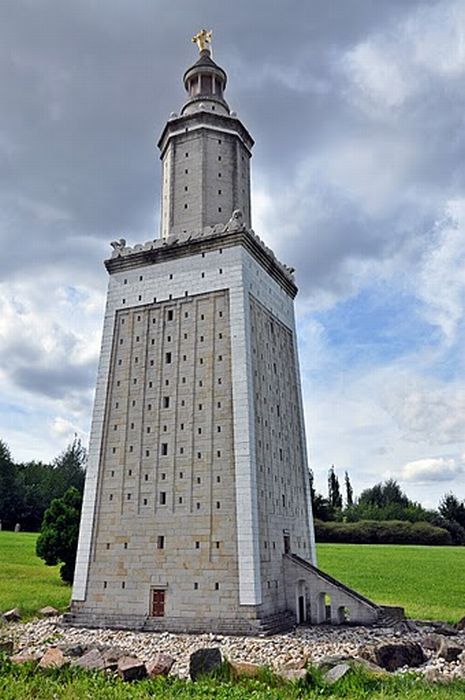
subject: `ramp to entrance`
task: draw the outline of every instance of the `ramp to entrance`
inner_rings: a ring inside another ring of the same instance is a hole
[[[381,624],[386,615],[387,606],[381,606],[322,571],[297,555],[292,553],[283,554],[284,569],[286,588],[286,593],[288,608],[294,611],[298,623],[307,622],[313,624],[329,623],[334,625],[347,624],[361,624],[366,625]],[[403,611],[397,616],[402,619]]]

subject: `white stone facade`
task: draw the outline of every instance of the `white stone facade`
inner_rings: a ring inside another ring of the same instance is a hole
[[[123,241],[114,243],[114,255],[106,263],[110,276],[93,417],[70,621],[87,624],[195,631],[256,632],[267,619],[267,631],[304,616],[302,598],[315,599],[320,580],[305,565],[295,585],[312,590],[299,596],[293,582],[301,561],[316,562],[294,316],[295,286],[291,270],[279,262],[250,228],[250,188],[249,161],[253,140],[223,99],[226,76],[205,52],[184,77],[189,97],[180,117],[174,116],[166,125],[159,143],[163,163],[161,239],[130,248]]]

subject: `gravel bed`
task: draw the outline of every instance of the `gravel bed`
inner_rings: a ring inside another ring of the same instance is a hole
[[[407,641],[421,642],[427,634],[435,632],[433,627],[423,626],[414,631],[393,628],[339,627],[300,627],[293,632],[267,637],[240,637],[209,634],[192,635],[184,634],[137,632],[65,627],[61,626],[59,617],[24,623],[12,623],[0,630],[0,639],[5,638],[13,639],[16,652],[44,652],[49,646],[75,644],[90,646],[116,646],[145,662],[159,652],[169,653],[177,660],[171,672],[185,679],[188,675],[189,655],[201,647],[219,646],[224,656],[229,659],[246,661],[270,667],[274,669],[298,668],[308,663],[316,663],[326,656],[342,655],[357,656],[361,647],[382,642]],[[455,678],[465,678],[465,651],[457,662],[447,663],[435,653],[425,650],[429,660],[417,670],[431,680],[447,680]],[[450,639],[465,647],[465,630]]]

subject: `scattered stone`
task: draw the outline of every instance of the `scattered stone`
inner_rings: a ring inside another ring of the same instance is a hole
[[[448,662],[453,662],[457,660],[464,650],[464,647],[459,645],[455,641],[449,641],[447,638],[443,638],[439,647],[438,652],[438,656]]]
[[[159,653],[152,659],[146,663],[147,674],[151,678],[161,675],[166,676],[168,675],[172,667],[175,662],[174,658],[168,654],[163,653]]]
[[[440,647],[441,643],[444,639],[441,635],[435,634],[429,634],[422,639],[421,644],[423,648],[432,651],[438,651],[439,647]]]
[[[277,675],[286,681],[291,682],[296,682],[301,680],[305,680],[307,676],[307,671],[303,668],[299,669],[284,669],[279,671]]]
[[[338,681],[350,672],[351,668],[348,663],[340,663],[328,670],[324,675],[324,679],[328,684],[332,685]]]
[[[9,639],[4,639],[6,640],[0,640],[0,653],[12,654],[14,646],[14,645],[13,641]]]
[[[457,635],[457,628],[447,623],[439,622],[431,622],[432,625],[437,633],[446,636],[453,636]]]
[[[222,663],[222,657],[220,649],[221,648],[216,647],[212,648],[203,648],[196,651],[190,655],[189,664],[189,673],[191,680],[196,680],[199,676],[210,674],[220,667]]]
[[[414,621],[405,619],[397,622],[393,626],[394,632],[402,634],[408,632],[413,632],[418,631],[418,628]]]
[[[261,672],[263,667],[259,665],[250,662],[242,661],[238,661],[230,660],[229,664],[234,676],[239,677],[257,677]]]
[[[418,642],[399,642],[397,643],[383,643],[370,648],[365,648],[360,651],[360,656],[375,663],[379,666],[389,671],[394,671],[405,666],[412,667],[417,667],[423,664],[427,660],[422,648]]]
[[[80,657],[68,655],[67,650],[80,646],[84,652],[97,648],[105,659],[107,651],[117,649],[124,655],[134,656],[147,664],[159,653],[168,654],[176,660],[170,672],[181,678],[189,678],[189,660],[192,653],[201,648],[220,647],[222,658],[243,659],[260,666],[269,668],[275,672],[309,665],[327,664],[320,667],[323,672],[335,665],[345,662],[355,668],[362,664],[366,670],[378,676],[387,675],[389,671],[379,668],[372,654],[369,661],[360,659],[362,649],[383,644],[406,642],[416,642],[422,645],[426,636],[437,632],[434,625],[427,621],[417,621],[418,631],[404,632],[400,638],[391,627],[368,627],[362,626],[338,627],[329,625],[300,627],[291,632],[265,637],[254,637],[207,634],[190,634],[163,632],[145,632],[122,630],[62,627],[58,618],[44,618],[15,624],[13,628],[6,625],[0,629],[0,638],[5,640],[14,639],[15,649],[42,655],[53,639],[59,639],[56,643],[71,662]],[[461,656],[458,661],[449,663],[432,650],[424,652],[429,658],[417,671],[422,675],[432,669],[443,680],[465,678],[465,656]],[[465,646],[465,631],[457,631],[457,635],[449,641]]]
[[[127,656],[123,656],[118,661],[117,668],[119,676],[125,681],[134,681],[144,679],[147,675],[147,671],[144,663],[135,657]]]
[[[51,617],[56,616],[60,614],[58,610],[55,608],[51,606],[46,606],[39,610],[39,614],[43,617]]]
[[[88,649],[87,647],[80,644],[64,644],[59,647],[63,652],[65,656],[75,658],[80,657],[84,655]]]
[[[465,615],[462,619],[457,622],[455,626],[456,630],[461,631],[465,630]]]
[[[21,652],[21,653],[11,656],[10,659],[11,662],[16,664],[33,663],[37,663],[41,656],[36,653]]]
[[[89,670],[103,670],[105,667],[105,661],[101,652],[97,649],[93,648],[80,657],[76,659],[72,662],[72,665]]]
[[[63,653],[58,647],[49,647],[44,654],[39,662],[39,668],[45,669],[46,668],[60,668],[67,664],[68,662]]]
[[[118,663],[119,659],[128,655],[125,651],[119,647],[114,646],[102,650],[102,655],[104,662],[106,670],[116,671],[118,667]]]
[[[4,613],[3,614],[3,620],[6,622],[10,622],[19,621],[21,618],[20,610],[18,608],[14,608]]]

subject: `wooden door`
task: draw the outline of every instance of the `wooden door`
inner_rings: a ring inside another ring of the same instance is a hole
[[[164,616],[165,598],[165,590],[161,589],[152,589],[151,594],[151,616],[158,617]]]

